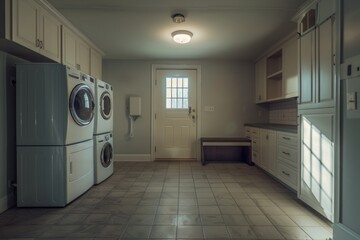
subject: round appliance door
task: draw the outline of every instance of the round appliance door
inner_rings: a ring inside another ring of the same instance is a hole
[[[74,120],[78,125],[83,126],[88,125],[92,120],[94,116],[94,110],[95,106],[93,93],[92,92],[89,86],[85,84],[78,84],[73,90],[70,97],[70,103],[69,101],[70,107],[70,111],[71,115]]]
[[[104,168],[106,168],[110,166],[112,162],[113,156],[113,150],[112,145],[108,142],[106,143],[105,143],[101,151],[101,163]]]
[[[101,95],[100,102],[100,110],[102,117],[106,120],[108,120],[111,116],[112,112],[111,99],[109,92],[105,92]]]

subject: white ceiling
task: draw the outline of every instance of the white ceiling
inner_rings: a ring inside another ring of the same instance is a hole
[[[274,43],[296,29],[296,24],[290,20],[304,0],[176,0],[47,0],[81,31],[93,41],[106,54],[105,58],[110,59],[254,59]],[[188,30],[194,33],[192,41],[186,45],[180,45],[172,42],[171,33],[176,30]],[[187,20],[183,23],[179,24],[172,22],[171,15],[178,12],[183,13]]]

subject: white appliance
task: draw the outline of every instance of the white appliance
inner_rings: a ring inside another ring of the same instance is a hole
[[[92,186],[94,182],[93,149],[93,140],[89,140],[81,143],[65,146],[17,146],[17,207],[60,207],[64,206],[82,194]]]
[[[107,134],[103,134],[94,136],[94,157],[95,162],[94,166],[95,180],[95,184],[99,184],[100,183],[112,175],[114,170],[113,161],[113,142],[112,133],[105,133]]]
[[[88,140],[92,139],[94,126],[95,102],[94,95],[95,79],[83,73],[60,64],[17,64],[16,101],[17,113],[16,117],[17,121],[17,145],[66,145]]]
[[[105,133],[114,131],[113,130],[113,91],[112,86],[105,82],[101,80],[97,79],[96,82],[96,91],[97,107],[95,124],[94,131],[94,135]]]
[[[82,194],[94,184],[94,147],[93,138],[95,106],[94,95],[94,89],[95,79],[83,73],[60,64],[18,64],[16,68],[16,115],[17,157],[17,207],[57,207],[64,206]]]

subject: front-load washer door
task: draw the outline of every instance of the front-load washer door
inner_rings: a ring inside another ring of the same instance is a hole
[[[112,113],[111,98],[110,93],[106,91],[101,95],[100,102],[100,112],[102,117],[106,120],[107,120],[111,117]]]
[[[106,143],[105,143],[101,151],[101,155],[100,157],[101,163],[104,168],[108,168],[111,164],[113,160],[113,150],[112,145],[108,142]]]
[[[70,103],[69,101],[70,112],[73,119],[78,125],[83,126],[88,125],[92,120],[94,116],[94,110],[95,106],[94,101],[94,97],[92,92],[89,86],[85,84],[78,84],[73,90],[70,97]]]

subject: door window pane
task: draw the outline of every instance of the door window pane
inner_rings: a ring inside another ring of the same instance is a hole
[[[187,109],[188,107],[188,90],[189,92],[188,83],[188,77],[167,77],[166,80],[166,87],[165,85],[166,93],[166,108],[169,109]]]

